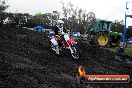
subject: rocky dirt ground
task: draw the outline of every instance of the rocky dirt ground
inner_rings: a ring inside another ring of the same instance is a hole
[[[0,32],[0,88],[132,88],[132,81],[129,82],[131,83],[119,84],[88,84],[86,85],[78,84],[76,78],[76,68],[80,65],[84,66],[87,72],[87,74],[128,74],[132,79],[132,58],[131,58],[127,56],[118,56],[115,54],[111,52],[98,47],[97,46],[87,45],[83,43],[78,43],[78,47],[80,48],[82,55],[82,57],[80,61],[73,60],[67,52],[63,52],[63,54],[59,56],[53,53],[50,47],[48,38],[45,34],[39,33],[34,32],[29,30],[19,28],[9,29],[4,28],[3,30],[1,27]]]

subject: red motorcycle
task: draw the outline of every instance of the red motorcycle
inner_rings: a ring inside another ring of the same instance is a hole
[[[71,56],[75,59],[80,59],[80,55],[81,57],[80,52],[76,44],[78,43],[74,41],[76,40],[71,39],[68,34],[64,34],[63,36],[64,40],[62,40],[61,39],[60,36],[56,35],[51,38],[51,46],[52,50],[56,52],[56,54],[60,54],[61,51],[67,49],[70,51]],[[60,41],[61,45],[57,43],[59,42],[56,41],[58,41],[61,40],[61,42]]]

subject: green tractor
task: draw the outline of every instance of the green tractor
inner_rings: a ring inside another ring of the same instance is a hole
[[[113,32],[111,30],[111,26],[112,22],[110,21],[104,20],[96,19],[95,23],[92,28],[89,32],[90,37],[88,37],[88,40],[90,40],[90,42],[94,43],[99,46],[103,47],[108,45],[113,46],[117,46],[122,44],[122,43],[121,39],[123,35],[121,34],[123,33]]]

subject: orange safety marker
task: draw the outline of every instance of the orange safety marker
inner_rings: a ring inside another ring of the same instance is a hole
[[[86,74],[84,68],[81,66],[79,66],[78,71],[79,71],[79,75],[82,76],[84,76]]]

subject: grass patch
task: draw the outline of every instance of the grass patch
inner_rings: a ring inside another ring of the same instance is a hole
[[[124,55],[128,55],[128,56],[132,57],[132,50],[126,49],[125,50]]]
[[[132,57],[132,50],[130,49],[125,48],[125,50],[123,54],[124,55],[128,55],[126,56]],[[108,48],[104,47],[106,48],[102,47],[100,48],[106,49],[112,52],[116,53],[116,48]],[[90,43],[86,41],[82,41],[82,43],[87,44],[88,44]]]
[[[125,50],[123,54],[124,55],[126,55],[132,57],[132,50],[126,49],[125,47]],[[103,49],[107,49],[115,53],[116,51],[116,49],[114,48],[105,48]]]

